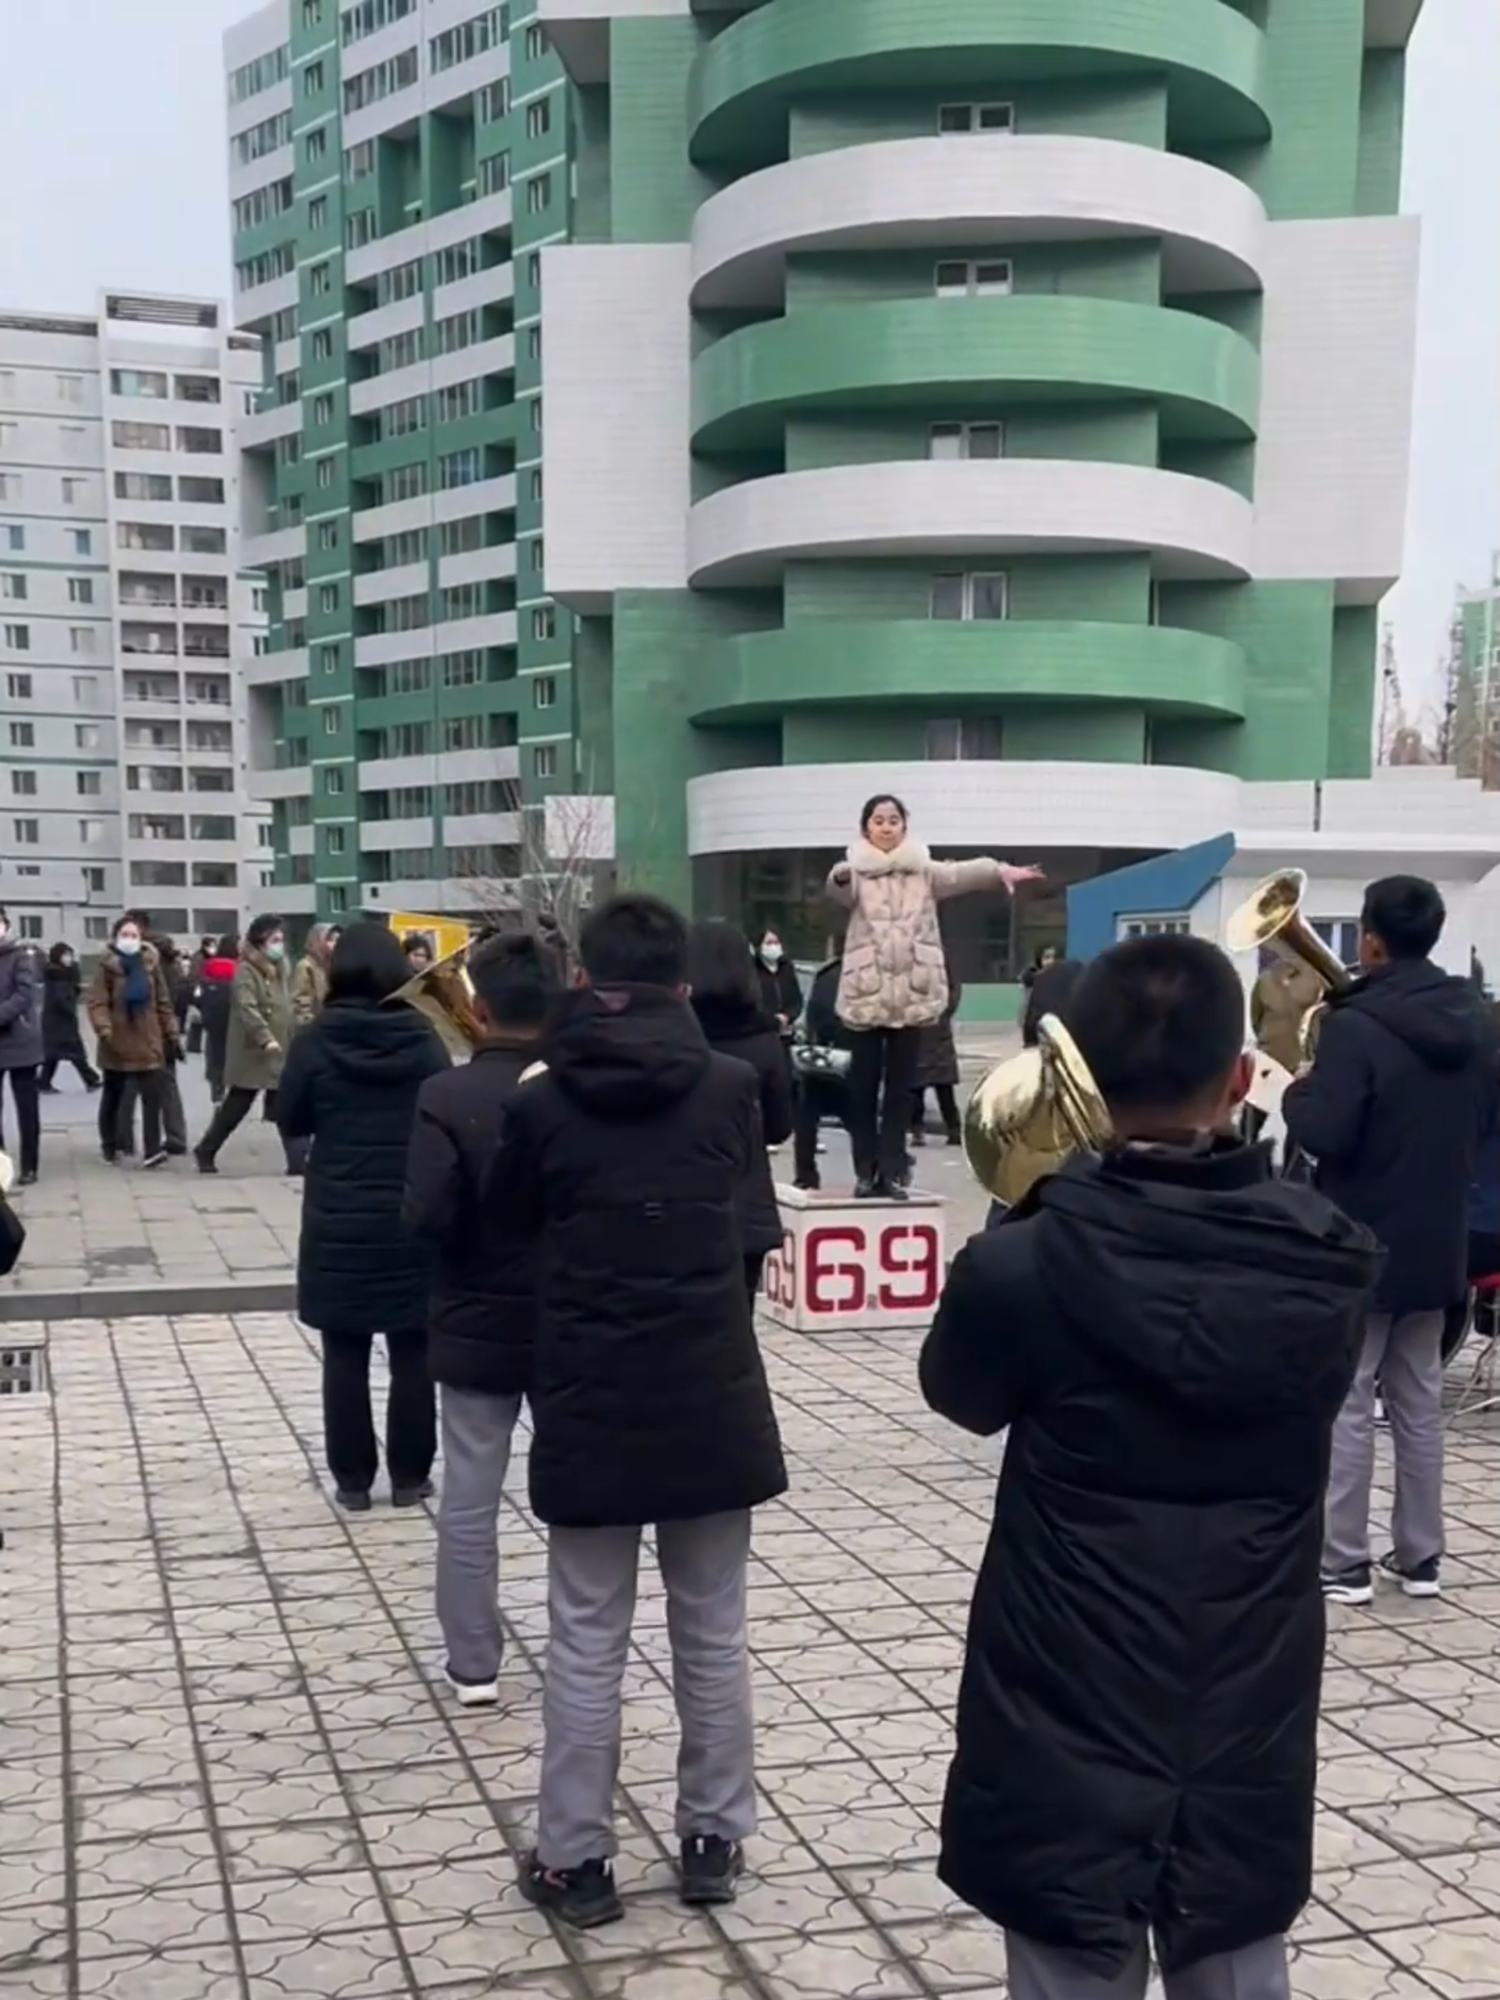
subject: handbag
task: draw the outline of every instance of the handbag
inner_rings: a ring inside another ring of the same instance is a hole
[[[807,1079],[847,1081],[852,1067],[852,1052],[819,1044],[794,1043],[791,1050],[792,1071],[798,1076]]]

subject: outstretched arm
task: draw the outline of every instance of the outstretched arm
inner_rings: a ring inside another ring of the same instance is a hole
[[[1043,879],[1043,871],[1034,867],[1021,867],[989,857],[982,857],[969,860],[932,863],[932,883],[934,895],[939,901],[979,891],[1003,888],[1012,893],[1020,883]]]

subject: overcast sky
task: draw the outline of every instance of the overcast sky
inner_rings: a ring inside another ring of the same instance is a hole
[[[88,311],[103,286],[224,295],[229,287],[220,37],[223,27],[255,10],[251,0],[0,0],[0,306]],[[1404,205],[1425,224],[1413,477],[1406,577],[1391,600],[1404,681],[1416,702],[1430,695],[1456,583],[1483,583],[1500,535],[1500,34],[1497,0],[1427,0],[1411,58]]]

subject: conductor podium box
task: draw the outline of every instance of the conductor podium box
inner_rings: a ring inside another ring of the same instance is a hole
[[[771,1321],[794,1332],[817,1333],[927,1328],[935,1312],[945,1276],[944,1203],[940,1197],[915,1192],[906,1203],[883,1200],[856,1201],[849,1192],[812,1193],[777,1184],[783,1235],[781,1249],[767,1256],[762,1272],[760,1308]]]

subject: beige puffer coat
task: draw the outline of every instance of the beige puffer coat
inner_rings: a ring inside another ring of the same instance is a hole
[[[947,1008],[948,985],[937,903],[957,895],[1004,888],[1000,862],[986,857],[958,862],[934,862],[923,843],[909,838],[887,855],[862,838],[849,848],[846,861],[829,875],[828,894],[851,911],[836,1005],[839,1018],[852,1029],[921,1027],[939,1021]],[[847,869],[848,880],[836,880]]]

